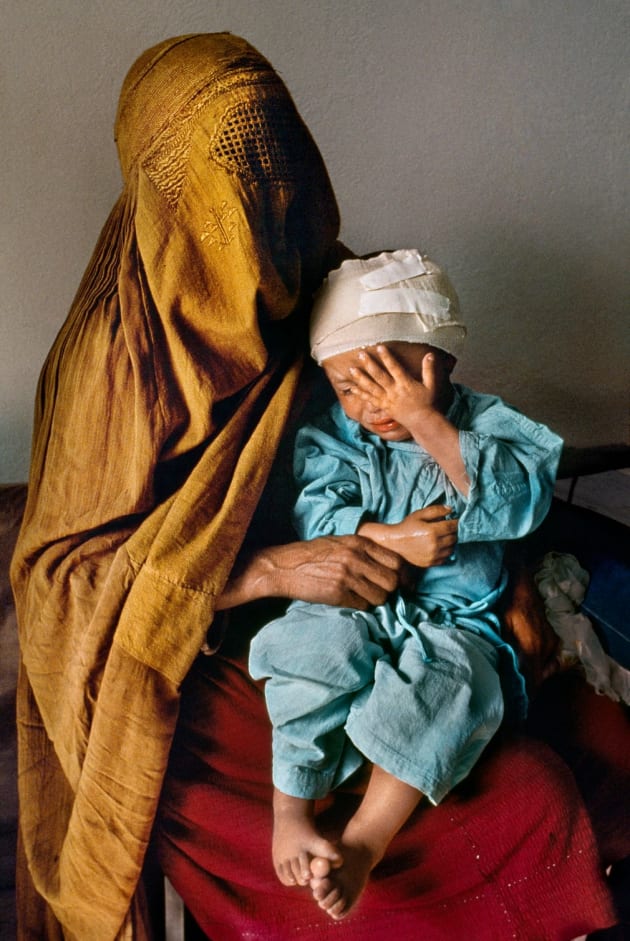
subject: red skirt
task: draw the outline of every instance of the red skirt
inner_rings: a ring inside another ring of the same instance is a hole
[[[160,864],[204,933],[213,941],[285,941],[292,938],[334,938],[338,941],[449,940],[472,936],[477,941],[567,941],[617,921],[603,866],[630,852],[630,827],[627,814],[620,830],[618,814],[606,832],[606,808],[599,807],[602,841],[599,845],[584,801],[571,770],[555,750],[533,736],[501,737],[491,744],[469,778],[437,807],[421,806],[392,843],[355,910],[341,922],[333,922],[313,901],[307,888],[286,888],[278,882],[271,864],[272,801],[270,728],[260,685],[248,678],[245,653],[226,649],[209,658],[200,657],[183,690],[182,711],[162,800],[157,833]],[[339,792],[321,805],[322,827],[330,834],[338,833],[358,800],[356,793]],[[628,795],[630,757],[615,770],[612,792]],[[614,751],[622,734],[627,755],[629,721],[617,711]],[[592,695],[579,683],[581,695],[607,715],[615,705]]]

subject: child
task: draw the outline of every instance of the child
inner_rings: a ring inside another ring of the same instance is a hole
[[[359,899],[370,873],[424,794],[435,805],[468,774],[507,713],[518,719],[525,714],[526,696],[514,655],[503,639],[495,608],[506,584],[502,541],[522,537],[540,524],[549,509],[562,440],[496,398],[451,383],[450,376],[466,336],[457,296],[444,271],[416,250],[400,250],[366,260],[350,260],[330,274],[315,301],[311,322],[312,355],[325,371],[339,402],[297,434],[294,468],[300,491],[294,516],[301,538],[356,532],[399,553],[410,566],[414,582],[368,613],[294,601],[283,616],[264,627],[251,644],[251,676],[266,679],[265,694],[273,728],[274,812],[273,859],[281,882],[310,886],[317,903],[334,919],[344,918]],[[373,767],[364,797],[337,844],[317,832],[313,803],[351,776],[367,758]],[[424,569],[418,533],[432,519],[450,512],[459,520],[444,534],[443,563]]]

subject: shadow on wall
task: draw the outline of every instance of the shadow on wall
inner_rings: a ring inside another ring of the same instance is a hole
[[[14,412],[10,412],[10,406],[4,405],[0,419],[0,446],[2,450],[0,457],[0,464],[1,468],[0,481],[5,484],[26,482],[30,459],[31,432],[32,416],[32,405],[35,399],[35,386],[26,415],[22,406]]]
[[[508,228],[470,237],[458,266],[467,277],[460,295],[469,330],[468,347],[456,373],[458,379],[482,391],[495,392],[531,416],[550,425],[572,445],[582,446],[627,440],[628,393],[627,378],[610,369],[610,351],[629,345],[628,321],[622,314],[624,274],[613,271],[602,250],[591,252],[576,242],[574,255],[559,254],[553,241],[546,237],[546,245],[523,239],[522,232]],[[546,218],[544,228],[548,232],[553,222]],[[451,269],[454,282],[458,285],[457,271]]]

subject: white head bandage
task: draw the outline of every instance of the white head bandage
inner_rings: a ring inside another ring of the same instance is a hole
[[[315,298],[311,316],[310,339],[312,356],[319,363],[337,354],[360,348],[393,341],[420,342],[443,350],[457,357],[461,353],[467,330],[462,322],[457,295],[447,275],[433,262],[414,249],[382,253],[370,259],[350,259],[329,274]]]

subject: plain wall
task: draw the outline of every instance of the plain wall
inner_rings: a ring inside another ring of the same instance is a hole
[[[343,0],[234,0],[171,2],[160,0],[61,0],[1,0],[0,61],[2,95],[0,361],[0,483],[26,479],[35,388],[42,361],[64,318],[101,227],[121,187],[112,130],[118,94],[126,69],[145,48],[170,35],[227,29],[244,36],[264,53],[284,77],[327,162],[342,214],[342,238],[358,252],[417,245],[446,266],[457,286],[469,325],[470,342],[456,374],[460,380],[500,394],[536,418],[548,422],[573,445],[629,441],[628,114],[630,10],[625,0]]]

